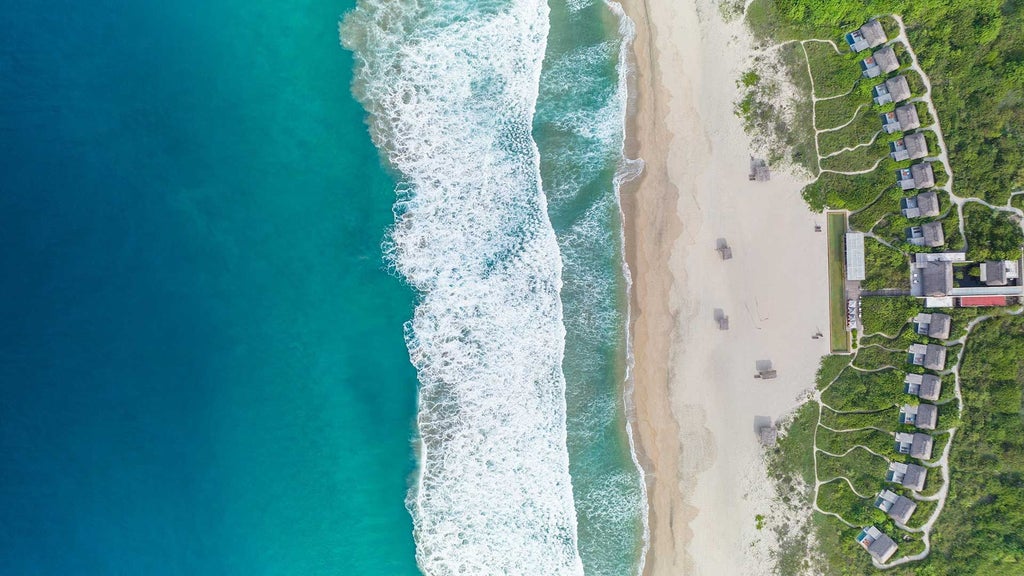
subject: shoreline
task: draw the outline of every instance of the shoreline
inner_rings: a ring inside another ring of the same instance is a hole
[[[648,494],[649,546],[643,574],[769,574],[775,541],[755,528],[755,515],[780,515],[755,434],[757,422],[774,421],[798,406],[800,394],[812,387],[819,358],[828,352],[826,341],[807,338],[827,324],[827,273],[824,236],[813,231],[818,219],[799,194],[806,181],[776,173],[770,182],[750,182],[746,175],[752,143],[732,109],[740,94],[735,83],[754,55],[741,18],[727,23],[709,0],[675,4],[670,0],[626,0],[621,4],[635,25],[624,150],[626,158],[642,159],[646,165],[640,177],[621,185],[626,260],[631,278],[629,335],[633,345],[633,400],[637,458],[643,468]],[[750,378],[756,362],[771,359],[779,369],[779,378],[768,383]],[[737,252],[733,261],[722,262],[713,248],[718,237],[725,237]],[[729,332],[720,331],[711,318],[721,310],[732,318]]]

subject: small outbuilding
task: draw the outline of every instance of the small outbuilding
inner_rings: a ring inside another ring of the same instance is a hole
[[[923,489],[927,478],[927,469],[918,465],[899,462],[891,462],[885,480],[899,484],[904,487],[915,491],[919,491]]]
[[[941,378],[932,374],[920,374],[908,373],[904,379],[905,393],[916,396],[923,400],[936,401],[939,399],[941,392]]]
[[[887,38],[881,23],[876,19],[872,18],[858,29],[851,32],[846,35],[846,39],[852,51],[859,52],[876,47],[886,42]]]
[[[873,526],[869,526],[864,528],[856,538],[858,543],[877,561],[881,563],[885,562],[894,555],[898,547],[896,543],[888,536]]]
[[[937,419],[938,411],[936,406],[931,404],[924,403],[916,405],[907,404],[901,407],[898,420],[900,424],[911,425],[921,429],[930,430],[934,430],[937,424]]]
[[[905,525],[915,510],[917,505],[914,501],[904,496],[895,493],[889,490],[883,490],[877,497],[874,504],[876,508],[880,509],[896,522]]]
[[[987,261],[980,265],[980,280],[988,286],[1005,286],[1019,279],[1019,261],[1007,260],[1003,261]]]

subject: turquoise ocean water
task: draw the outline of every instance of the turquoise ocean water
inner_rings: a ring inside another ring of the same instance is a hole
[[[400,575],[470,566],[524,573],[626,574],[635,569],[642,545],[642,487],[630,454],[623,413],[625,288],[613,178],[621,163],[621,98],[616,67],[621,43],[618,17],[601,2],[382,2],[392,37],[382,54],[444,54],[397,92],[395,77],[379,77],[388,90],[371,94],[353,69],[370,37],[354,35],[354,53],[338,47],[338,16],[352,12],[356,2],[211,1],[51,3],[16,1],[4,7],[10,25],[0,44],[0,267],[0,574],[293,574]],[[378,123],[372,141],[364,120],[404,106],[418,113],[389,117],[404,156],[398,159]],[[469,65],[484,39],[516,57]],[[425,109],[441,87],[468,109]],[[461,127],[465,148],[456,149],[430,126]],[[463,53],[446,53],[446,30],[457,32]],[[488,210],[466,211],[458,200],[489,201]],[[443,189],[447,204],[427,202],[430,187]],[[490,142],[471,139],[483,125],[492,129]],[[434,184],[445,173],[459,179]]]

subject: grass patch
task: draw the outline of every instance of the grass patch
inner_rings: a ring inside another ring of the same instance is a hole
[[[820,486],[817,501],[818,506],[823,510],[839,514],[847,521],[855,524],[864,526],[884,522],[886,517],[884,513],[873,506],[873,499],[862,498],[853,492],[844,480],[834,480]]]
[[[871,429],[846,432],[834,432],[820,427],[817,434],[817,445],[819,449],[834,454],[842,454],[854,446],[864,446],[877,453],[889,457],[894,456],[894,437],[888,433]]]
[[[907,352],[902,350],[889,349],[876,345],[874,346],[864,346],[859,349],[853,361],[853,365],[864,370],[877,370],[889,367],[897,368],[906,364]]]
[[[827,215],[827,223],[829,271],[830,335],[830,344],[832,352],[848,352],[850,348],[849,334],[847,334],[844,263],[844,237],[846,229],[846,214],[839,212],[832,212]]]
[[[818,140],[819,150],[823,156],[843,149],[849,148],[870,142],[882,129],[877,113],[872,107],[864,107],[857,112],[856,116],[850,124],[838,130],[819,133]],[[865,153],[863,160],[870,158],[870,162],[864,162],[871,166],[879,159],[888,157],[888,146],[883,142],[876,140],[874,146],[869,147],[869,152]],[[844,169],[842,168],[829,168],[833,169]]]
[[[876,455],[863,448],[855,447],[848,452],[845,456],[835,457],[819,452],[817,456],[819,477],[824,481],[835,478],[844,477],[849,479],[855,489],[862,494],[874,494],[882,486],[889,463],[885,458]]]
[[[872,427],[887,430],[893,429],[898,421],[899,409],[894,406],[880,411],[844,413],[831,410],[826,408],[822,410],[820,424],[835,429],[851,429]]]
[[[898,336],[906,325],[915,315],[923,310],[923,305],[919,299],[911,297],[877,297],[867,296],[862,298],[862,321],[865,334],[881,333],[893,337]]]
[[[862,284],[863,289],[868,290],[895,289],[906,288],[909,283],[909,260],[906,254],[869,237],[865,239],[865,254],[866,276]]]
[[[827,98],[844,94],[854,88],[862,78],[861,69],[858,63],[860,59],[848,50],[838,54],[830,44],[822,42],[805,42],[804,47],[814,80],[815,93],[818,98]]]
[[[971,201],[963,207],[967,233],[968,251],[968,259],[977,261],[1020,258],[1024,237],[1019,224],[1014,221],[1014,216],[1002,211],[993,210],[984,205]]]
[[[897,187],[893,186],[883,190],[871,204],[850,216],[850,226],[854,229],[861,231],[868,232],[883,218],[891,214],[899,214],[900,201],[904,194]]]
[[[807,402],[797,410],[788,424],[784,427],[785,431],[779,438],[769,465],[769,472],[779,481],[790,485],[792,478],[800,478],[808,487],[813,487],[814,483],[813,437],[817,419],[818,407],[816,403]]]
[[[875,372],[864,372],[850,369],[842,372],[837,380],[822,393],[821,401],[834,410],[846,412],[853,411],[870,411],[886,409],[901,403],[907,398],[903,391],[904,372],[896,370],[886,370]]]
[[[857,172],[877,168],[879,160],[885,161],[888,151],[887,145],[877,140],[874,143],[859,147],[831,156],[821,159],[821,166],[822,170],[831,170],[843,172]],[[870,140],[870,136],[862,142],[866,143]],[[824,133],[822,137],[827,135],[837,133]],[[854,146],[859,143],[847,145]]]

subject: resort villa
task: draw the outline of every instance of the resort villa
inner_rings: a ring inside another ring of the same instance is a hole
[[[898,453],[908,455],[914,458],[925,460],[929,460],[932,456],[933,444],[933,438],[929,435],[922,433],[901,433],[895,434],[895,448]]]
[[[904,496],[895,493],[889,490],[883,490],[877,497],[874,504],[876,508],[880,509],[895,521],[901,524],[905,524],[916,509],[917,504],[912,500]]]
[[[914,245],[932,248],[942,246],[945,242],[944,232],[941,222],[928,222],[923,224],[910,227],[906,229],[906,233],[907,241]]]
[[[872,93],[874,101],[878,105],[882,105],[894,102],[898,103],[910,98],[912,94],[907,80],[905,76],[901,75],[889,79],[873,88]]]
[[[914,133],[890,143],[890,156],[896,161],[913,160],[923,158],[928,155],[928,151],[926,138],[923,133]]]
[[[927,369],[937,371],[941,371],[945,369],[946,355],[946,347],[935,344],[924,344],[916,343],[911,345],[908,351],[908,362],[917,366],[922,366]]]
[[[883,533],[873,526],[869,526],[864,528],[856,538],[859,544],[878,562],[884,562],[893,556],[897,549],[897,545],[890,537]]]
[[[896,462],[891,462],[885,480],[899,484],[904,487],[915,491],[919,491],[923,489],[927,478],[927,469],[919,465]]]
[[[912,425],[920,429],[929,430],[934,430],[937,424],[938,409],[935,405],[923,403],[918,405],[907,404],[901,407],[899,415],[899,424]]]
[[[921,126],[920,121],[915,104],[912,103],[896,107],[894,111],[883,114],[881,116],[884,131],[888,134],[892,134],[896,132],[912,130]]]
[[[892,46],[885,46],[873,52],[873,54],[861,62],[861,67],[863,72],[863,76],[869,78],[874,78],[883,74],[887,74],[896,70],[901,66]]]
[[[918,374],[910,373],[906,375],[904,382],[906,393],[918,397],[923,400],[937,401],[941,393],[941,380],[938,376],[930,374]]]
[[[933,338],[944,340],[949,338],[951,327],[951,316],[946,314],[936,313],[931,314],[925,313],[920,313],[915,317],[913,321],[916,333]]]
[[[897,182],[903,190],[931,188],[935,185],[934,173],[931,164],[927,162],[913,165],[909,168],[900,169],[896,172]]]
[[[918,194],[912,197],[906,197],[901,200],[901,210],[904,216],[908,218],[931,217],[938,216],[940,212],[939,202],[937,194],[933,191],[929,190]]]
[[[853,52],[860,52],[883,44],[888,40],[881,24],[876,19],[872,18],[858,29],[851,32],[846,35],[846,39],[850,47]]]

